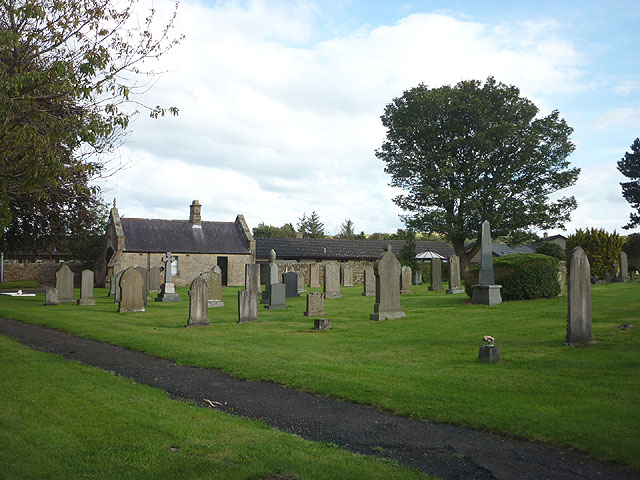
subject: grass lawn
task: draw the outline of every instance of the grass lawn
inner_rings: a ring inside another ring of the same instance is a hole
[[[467,304],[467,296],[428,292],[426,286],[413,287],[414,294],[401,296],[406,318],[379,322],[369,321],[375,299],[361,296],[362,286],[341,289],[345,298],[325,301],[326,316],[332,319],[333,331],[312,332],[313,320],[303,316],[305,298],[288,299],[289,309],[274,311],[260,310],[260,323],[237,324],[237,288],[224,288],[222,308],[210,309],[210,327],[184,328],[188,314],[188,295],[186,289],[177,289],[183,300],[179,305],[150,302],[146,313],[120,314],[103,289],[96,289],[97,307],[80,307],[69,303],[45,308],[43,296],[27,298],[0,298],[0,315],[64,330],[76,335],[114,343],[190,365],[220,368],[238,377],[269,380],[300,389],[382,407],[412,417],[460,424],[558,445],[569,445],[603,459],[617,460],[640,470],[640,282],[594,286],[592,290],[593,332],[597,346],[572,348],[563,345],[566,331],[566,296],[548,300],[508,302],[492,307]],[[501,364],[483,364],[476,362],[482,335],[494,335],[502,357]],[[623,322],[636,325],[625,332],[616,327]]]

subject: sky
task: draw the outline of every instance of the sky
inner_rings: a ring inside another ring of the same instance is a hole
[[[147,62],[143,67],[163,72],[152,87],[134,99],[147,105],[178,106],[179,116],[153,119],[141,113],[132,125],[112,164],[125,166],[100,184],[108,204],[115,197],[121,217],[188,219],[190,202],[200,200],[204,221],[232,221],[241,212],[251,229],[261,222],[277,226],[317,212],[328,234],[337,234],[345,219],[352,219],[356,232],[393,232],[402,227],[401,211],[391,199],[402,192],[389,186],[390,178],[375,153],[386,137],[380,118],[386,104],[422,82],[432,88],[471,79],[484,80],[489,76],[520,89],[521,95],[533,101],[543,116],[556,109],[574,130],[571,139],[577,147],[568,160],[582,171],[576,184],[556,196],[575,195],[578,205],[565,229],[547,232],[570,234],[578,228],[596,227],[625,234],[639,230],[621,230],[632,210],[621,194],[620,182],[626,180],[616,169],[616,164],[640,133],[640,1],[412,1],[205,1],[181,0],[173,33],[186,35],[183,41],[158,61]],[[152,4],[160,20],[168,18],[173,3],[163,0],[141,0],[137,14],[142,19]]]

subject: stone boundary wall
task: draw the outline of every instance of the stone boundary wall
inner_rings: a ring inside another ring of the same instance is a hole
[[[310,265],[316,262],[302,262],[299,263],[294,260],[288,261],[277,261],[279,278],[281,279],[283,274],[288,270],[296,272],[299,275],[304,275],[305,279],[305,285],[309,285],[310,279]],[[341,268],[347,263],[353,268],[353,285],[364,285],[364,271],[366,267],[373,266],[374,262],[368,261],[350,261],[346,262],[338,262]],[[261,279],[260,281],[262,285],[266,285],[267,269],[268,262],[257,262],[260,266],[260,273]],[[320,271],[320,284],[324,279],[324,270],[321,266]],[[321,264],[331,262],[325,261],[323,262],[317,262]]]
[[[4,262],[4,280],[8,282],[11,281],[22,281],[33,280],[37,281],[43,286],[55,286],[56,279],[55,274],[63,264],[59,263],[26,263]],[[74,288],[80,288],[81,282],[81,271],[88,268],[79,263],[66,263],[74,273]]]

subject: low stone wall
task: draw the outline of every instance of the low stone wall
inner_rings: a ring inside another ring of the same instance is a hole
[[[55,286],[55,274],[62,264],[50,263],[23,263],[5,262],[4,267],[4,280],[8,282],[11,281],[37,281],[43,286]],[[80,288],[81,280],[81,273],[85,268],[82,264],[68,263],[74,274],[74,287]]]
[[[277,261],[279,277],[280,279],[286,271],[293,271],[300,275],[304,275],[305,279],[305,285],[309,285],[310,279],[310,271],[311,265],[316,262],[309,263],[303,262],[299,263],[293,260],[289,262],[285,261]],[[364,271],[366,267],[373,266],[374,262],[368,261],[350,261],[348,262],[339,262],[341,267],[348,263],[353,268],[353,285],[364,285]],[[261,283],[262,285],[266,284],[267,272],[267,262],[258,262],[260,265]],[[322,284],[324,277],[324,269],[322,268],[322,264],[327,262],[317,262],[321,264],[320,271],[320,283]]]

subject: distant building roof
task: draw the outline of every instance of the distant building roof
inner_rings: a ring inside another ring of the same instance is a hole
[[[267,259],[270,249],[275,250],[278,259],[324,259],[353,260],[362,259],[373,260],[377,259],[387,246],[391,244],[393,252],[397,255],[405,244],[404,240],[362,240],[298,238],[256,238],[256,259]],[[453,248],[445,242],[431,241],[416,241],[416,252],[430,250],[447,258],[454,253]]]
[[[500,257],[516,253],[535,253],[534,249],[530,246],[526,245],[520,245],[510,246],[503,242],[492,242],[492,254],[497,257]],[[475,244],[475,241],[465,246],[467,247],[471,246]],[[479,253],[475,255],[481,255]]]
[[[211,222],[203,221],[200,227],[196,227],[188,220],[143,219],[139,218],[121,218],[125,241],[124,251],[135,252],[153,252],[158,253],[167,252],[200,253],[237,254],[251,254],[250,250],[241,228],[236,222]]]

